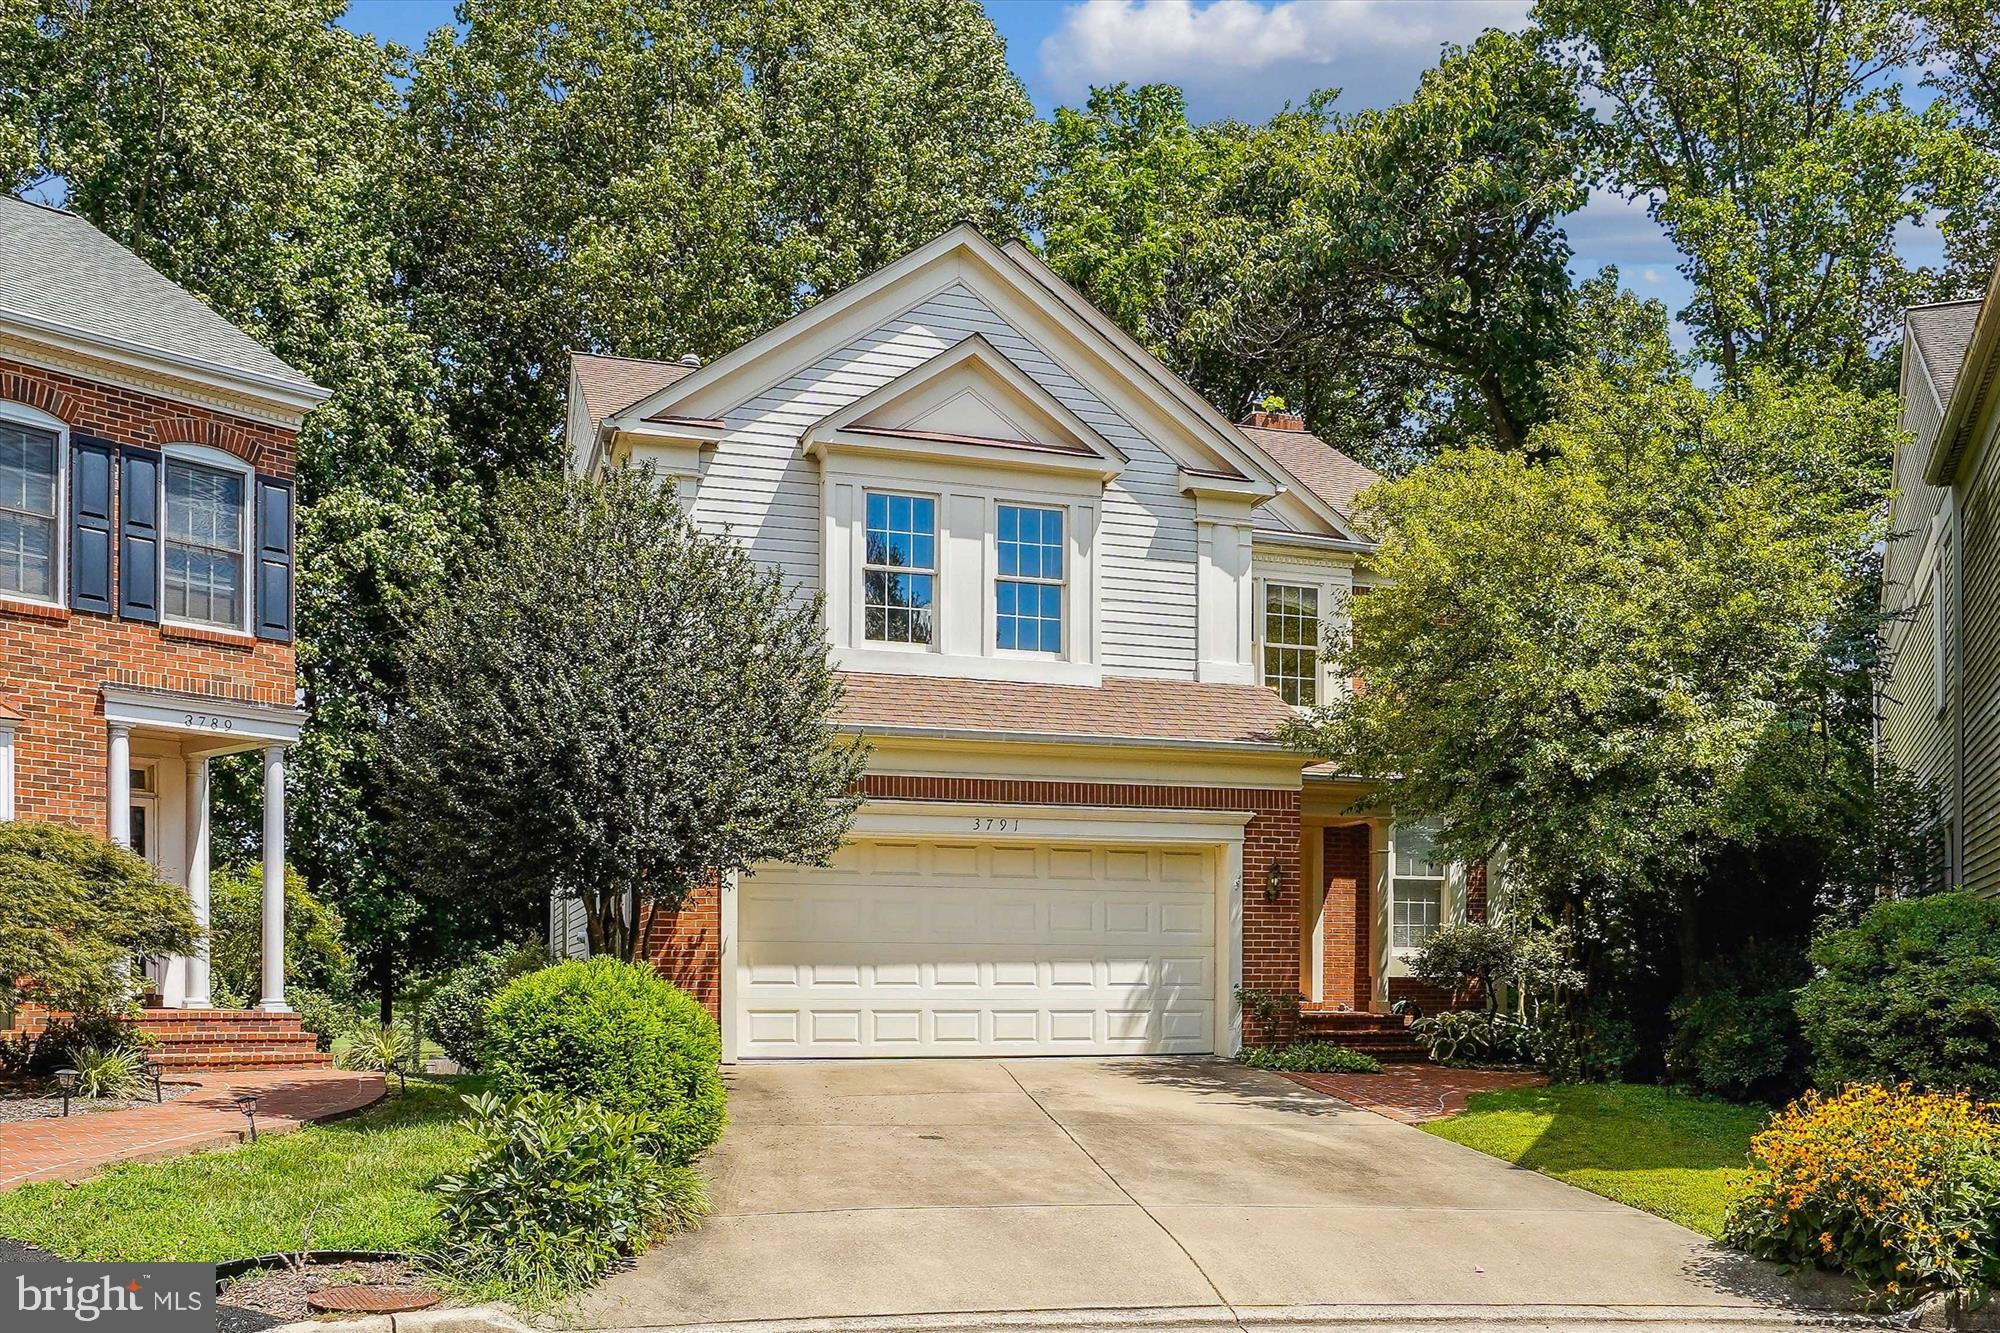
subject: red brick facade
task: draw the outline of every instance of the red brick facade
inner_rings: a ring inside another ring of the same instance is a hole
[[[17,818],[53,820],[104,831],[106,734],[101,690],[106,685],[154,689],[290,708],[295,696],[295,666],[292,645],[0,599],[0,700],[22,716],[15,728]],[[76,434],[151,449],[178,443],[196,443],[227,451],[265,473],[288,479],[295,473],[295,436],[289,431],[120,387],[0,359],[0,399],[27,404],[62,420]]]
[[[1323,868],[1326,879],[1321,921],[1323,945],[1323,1005],[1336,1008],[1342,1005],[1361,1012],[1370,1009],[1373,986],[1371,955],[1371,885],[1373,877],[1370,827],[1364,824],[1324,828],[1322,832]]]
[[[871,775],[863,778],[862,789],[869,798],[1144,809],[1232,810],[1252,813],[1243,835],[1243,965],[1245,986],[1293,995],[1299,987],[1300,847],[1298,791],[975,778],[926,778]],[[719,907],[714,891],[704,891],[677,912],[646,921],[644,953],[668,977],[719,1015],[720,930]],[[1291,1037],[1292,1033],[1266,1033],[1246,1014],[1246,1041],[1259,1042]],[[1275,902],[1266,898],[1272,864],[1279,867],[1279,890]]]

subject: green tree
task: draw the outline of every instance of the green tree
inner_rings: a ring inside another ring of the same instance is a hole
[[[1507,848],[1509,881],[1551,905],[1612,895],[1629,902],[1686,884],[1722,842],[1754,840],[1783,807],[1745,795],[1764,748],[1789,737],[1803,681],[1821,664],[1824,637],[1864,565],[1896,428],[1895,404],[1815,381],[1785,386],[1754,370],[1736,391],[1705,391],[1681,376],[1624,384],[1582,358],[1558,380],[1556,411],[1529,440],[1544,462],[1483,447],[1456,451],[1362,497],[1363,520],[1382,542],[1374,562],[1385,583],[1353,605],[1354,639],[1339,651],[1339,674],[1366,682],[1355,697],[1332,701],[1297,730],[1298,742],[1380,782],[1382,804],[1436,816],[1446,852],[1474,859]]]
[[[1086,111],[1057,113],[1051,171],[1035,201],[1048,262],[1231,412],[1271,389],[1303,408],[1317,430],[1391,471],[1468,437],[1515,449],[1547,409],[1543,373],[1569,351],[1572,296],[1562,219],[1586,201],[1592,130],[1571,75],[1518,38],[1491,31],[1467,48],[1449,48],[1406,103],[1343,116],[1326,93],[1260,127],[1189,125],[1177,91],[1157,88],[1098,90]]]
[[[314,886],[340,905],[370,967],[413,926],[381,851],[372,729],[397,689],[392,670],[401,621],[432,594],[451,540],[473,524],[479,503],[434,401],[439,387],[435,357],[396,299],[389,184],[400,175],[396,54],[337,25],[345,0],[25,0],[0,19],[0,170],[14,189],[65,189],[68,204],[334,392],[306,421],[299,439],[298,651],[310,720],[291,761],[291,855]],[[249,852],[259,789],[254,773],[225,763],[217,769],[222,849]]]
[[[45,822],[0,821],[0,1002],[8,1006],[26,997],[56,1008],[90,1013],[123,1008],[130,979],[130,965],[136,957],[190,953],[200,935],[184,890],[162,880],[142,858],[93,835]]]
[[[993,27],[973,0],[784,0],[764,5],[715,0],[465,0],[459,11],[464,33],[435,33],[413,68],[402,154],[405,285],[421,326],[437,343],[446,369],[443,400],[461,439],[477,442],[493,473],[548,461],[572,348],[661,356],[723,352],[963,219],[1011,235],[1040,153],[1041,131]]]
[[[491,540],[466,560],[451,597],[431,606],[413,635],[406,656],[408,692],[382,757],[394,789],[397,841],[416,891],[494,929],[539,922],[549,893],[584,904],[592,953],[634,958],[641,904],[672,910],[708,875],[771,860],[822,864],[837,847],[859,801],[852,789],[865,762],[861,747],[836,741],[831,715],[839,695],[817,599],[802,599],[773,571],[760,571],[732,538],[698,533],[651,473],[619,473],[604,480],[553,480],[514,484],[501,493]]]
[[[261,994],[262,867],[254,865],[221,867],[213,875],[210,887],[210,956],[212,984],[218,992],[252,1004]],[[285,882],[285,967],[287,987],[303,986],[326,995],[346,997],[352,985],[352,964],[341,938],[342,923],[337,911],[311,894],[301,876],[288,866]]]
[[[1544,31],[1604,101],[1611,176],[1628,197],[1643,199],[1679,249],[1695,298],[1682,316],[1694,332],[1699,351],[1731,380],[1760,365],[1782,376],[1816,372],[1844,386],[1888,387],[1889,373],[1879,353],[1905,306],[1933,294],[1937,275],[1907,264],[1897,253],[1897,232],[1978,193],[1984,168],[1976,145],[1943,99],[1919,111],[1906,105],[1893,75],[1921,50],[1914,6],[1890,0],[1543,0],[1534,13]]]
[[[1980,295],[2000,255],[2000,9],[1988,0],[1916,0],[1924,21],[1926,78],[1958,111],[1961,124],[1975,137],[1986,160],[1978,175],[1982,187],[1954,201],[1943,229],[1959,295]]]

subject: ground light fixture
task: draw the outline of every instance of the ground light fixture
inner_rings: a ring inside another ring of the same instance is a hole
[[[163,1062],[157,1056],[147,1056],[143,1062],[145,1076],[150,1080],[155,1096],[156,1104],[163,1102],[163,1088],[162,1083],[164,1068]]]
[[[257,1094],[245,1092],[238,1095],[235,1099],[235,1107],[247,1118],[249,1138],[252,1143],[257,1142],[257,1132],[255,1118],[259,1100]]]
[[[66,1118],[70,1113],[70,1103],[77,1090],[80,1079],[80,1072],[74,1068],[62,1068],[54,1071],[53,1077],[62,1100],[62,1116]]]

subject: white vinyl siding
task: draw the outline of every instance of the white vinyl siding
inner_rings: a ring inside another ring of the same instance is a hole
[[[726,431],[703,472],[694,510],[695,521],[711,531],[727,527],[757,561],[780,569],[808,591],[821,590],[819,466],[800,452],[798,439],[807,426],[927,361],[974,333],[981,333],[1007,358],[1130,458],[1123,472],[1105,488],[1096,536],[1099,664],[1118,674],[1192,678],[1196,663],[1196,529],[1192,499],[1181,493],[1176,463],[962,284],[955,284],[725,413]]]

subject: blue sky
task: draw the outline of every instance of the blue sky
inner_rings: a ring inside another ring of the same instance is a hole
[[[1170,82],[1186,89],[1194,115],[1259,120],[1321,88],[1338,87],[1343,107],[1381,106],[1405,98],[1445,42],[1467,43],[1488,27],[1515,28],[1524,21],[1530,0],[985,0],[987,10],[1007,43],[1009,61],[1045,114],[1058,105],[1080,103],[1092,84]],[[1603,192],[1567,224],[1579,276],[1616,263],[1626,284],[1641,295],[1663,299],[1677,312],[1689,293],[1675,269],[1677,255],[1640,205]],[[352,0],[347,25],[407,45],[419,45],[430,30],[453,23],[451,0]],[[1912,247],[1930,257],[1936,250],[1934,234],[1924,233]]]

